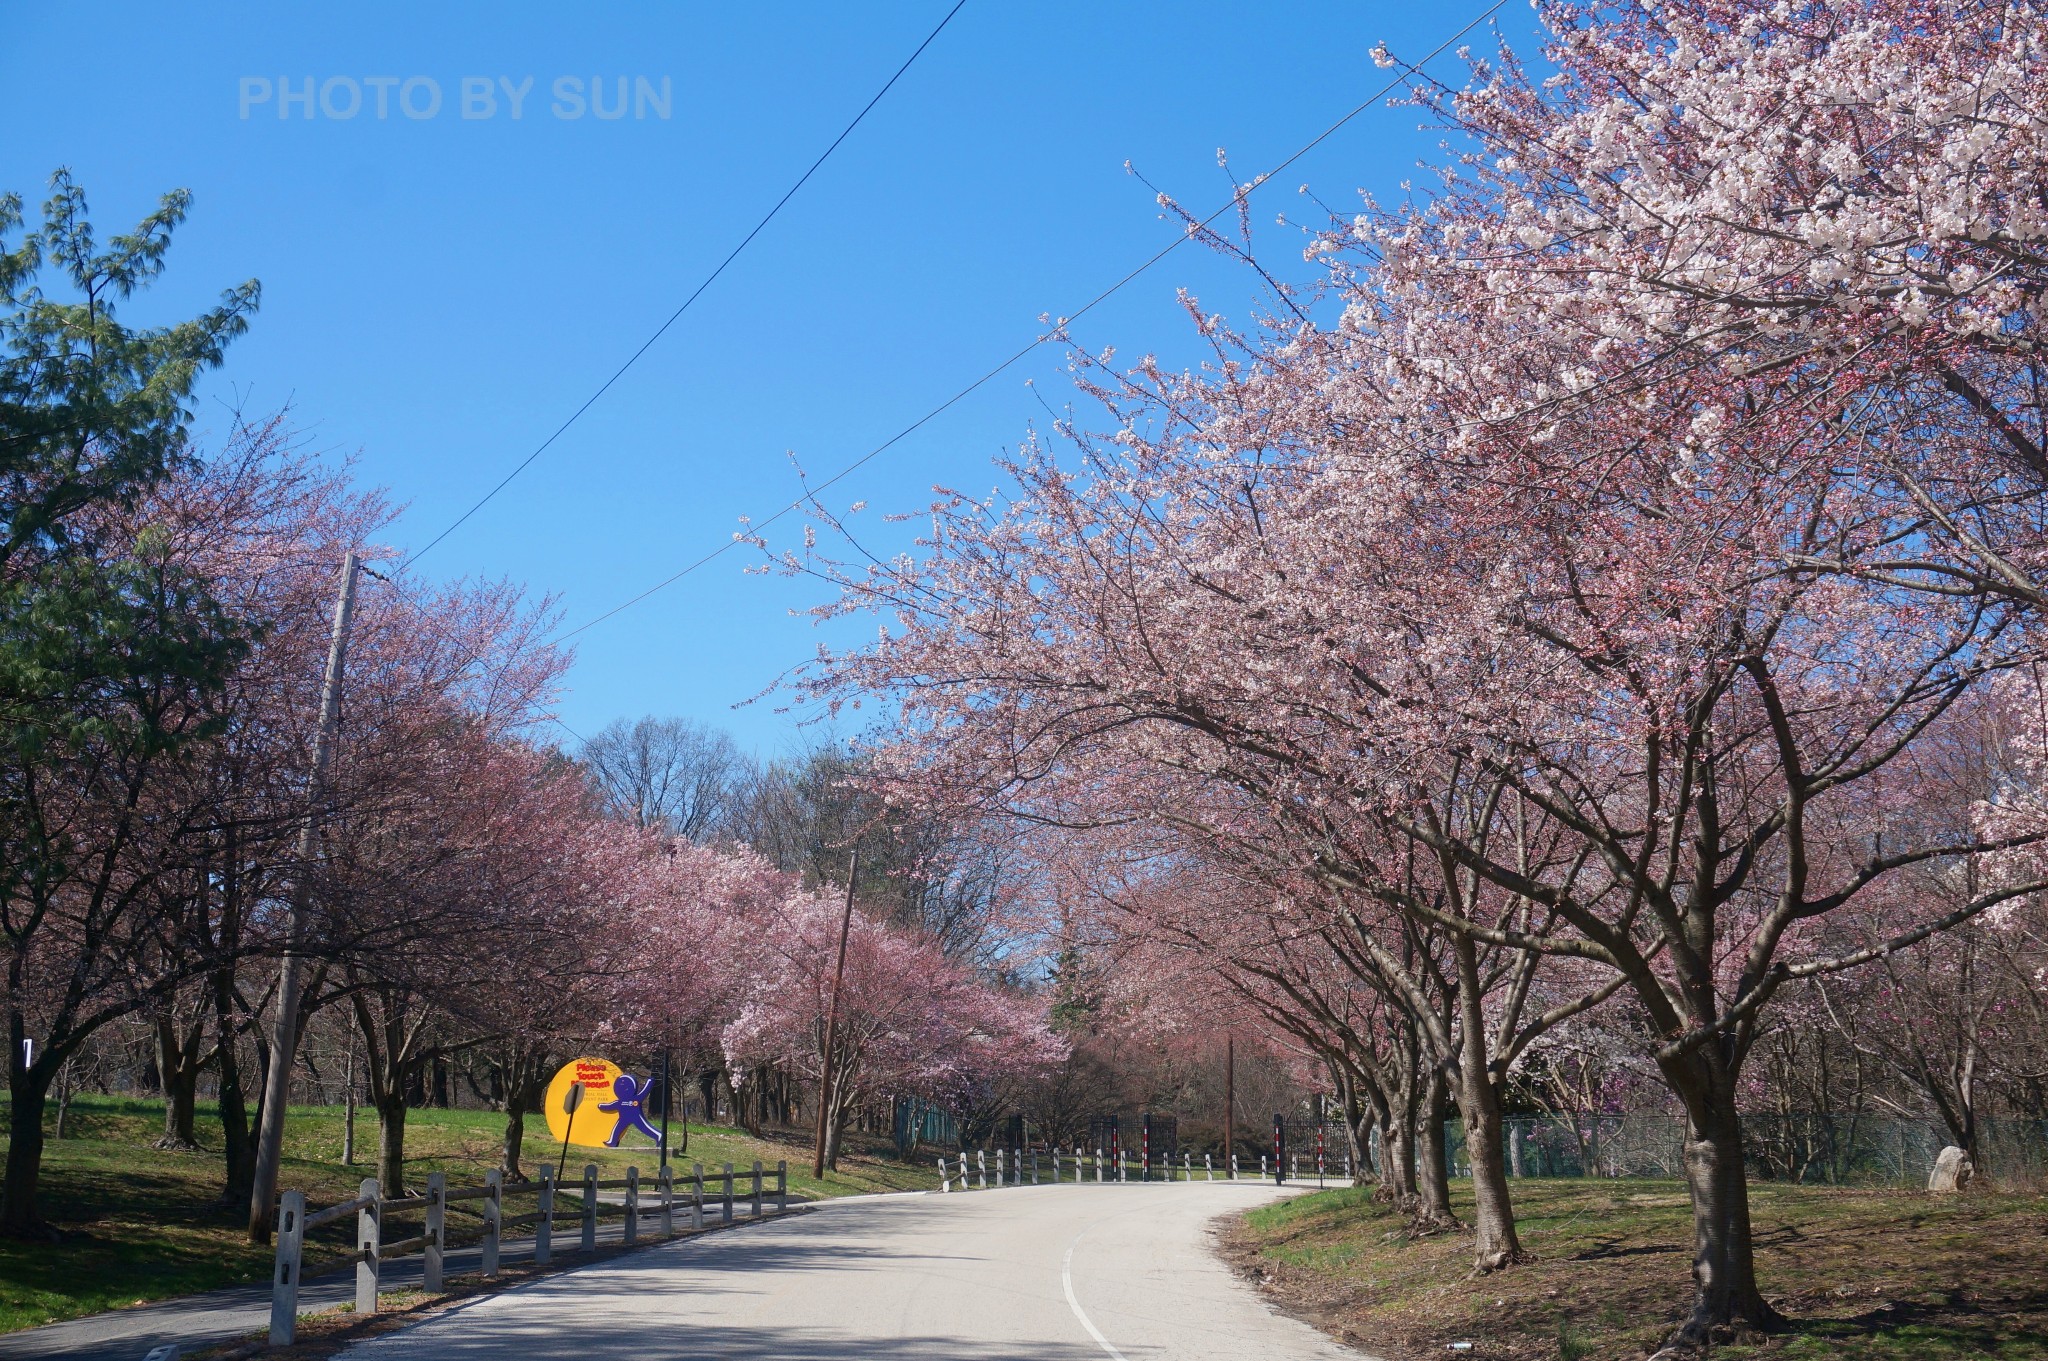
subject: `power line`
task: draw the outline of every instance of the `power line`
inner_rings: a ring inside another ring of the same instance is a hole
[[[1182,234],[1057,323],[1054,330],[1032,340],[881,443],[764,519],[749,522],[749,531],[755,533],[805,505],[818,494],[864,466],[1010,368],[1140,276],[1223,215],[1239,207],[1244,198],[1291,166],[1395,89],[1410,73],[1416,73],[1504,6],[1507,0],[1496,0],[1447,39],[1256,180],[1249,187],[1185,230]],[[713,548],[666,579],[561,635],[558,641],[565,641],[593,628],[658,593],[724,554],[740,540],[737,536]]]
[[[936,26],[805,171],[659,327],[584,401],[561,425],[478,500],[424,546],[407,557],[405,566],[414,564],[455,531],[499,494],[573,425],[593,405],[675,324],[776,216],[843,143],[968,2],[958,0]]]

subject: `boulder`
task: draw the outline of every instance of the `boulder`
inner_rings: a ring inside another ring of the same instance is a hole
[[[1974,1177],[1974,1167],[1962,1148],[1948,1145],[1941,1150],[1929,1178],[1928,1191],[1938,1193],[1952,1193],[1963,1189]]]

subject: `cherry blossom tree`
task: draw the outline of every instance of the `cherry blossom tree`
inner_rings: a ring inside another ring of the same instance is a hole
[[[845,971],[837,986],[836,1028],[831,1029],[832,1086],[818,1096],[826,1111],[826,1166],[835,1167],[846,1117],[862,1103],[878,1095],[919,1095],[954,1104],[996,1072],[1026,1075],[1048,1069],[1062,1058],[1066,1047],[1046,1026],[1042,1000],[993,986],[943,954],[938,944],[854,910],[846,938]],[[736,1014],[723,1033],[727,1059],[742,1083],[748,1069],[763,1063],[780,1064],[816,1084],[821,1078],[832,1006],[843,906],[837,893],[799,891],[785,899],[754,939],[754,973]]]
[[[1754,1279],[1738,1092],[1759,1025],[1786,986],[1887,958],[2043,885],[2023,855],[2042,830],[2025,818],[1922,819],[1959,705],[2038,654],[2028,594],[1995,564],[2022,560],[2039,493],[1967,451],[1982,404],[1909,407],[1927,392],[1904,357],[1872,388],[1835,348],[1798,342],[1781,354],[1769,305],[1739,337],[1596,261],[1602,224],[1567,211],[1572,195],[1642,196],[1624,115],[1680,142],[1721,107],[1708,98],[1653,100],[1639,69],[1670,79],[1752,63],[1721,100],[1746,131],[1784,115],[1776,62],[1849,38],[1882,47],[1903,13],[1876,6],[1822,11],[1811,33],[1749,6],[1554,12],[1560,81],[1531,83],[1514,71],[1440,102],[1484,148],[1496,122],[1583,161],[1582,183],[1544,166],[1545,236],[1507,200],[1533,171],[1490,150],[1458,161],[1445,195],[1318,238],[1332,325],[1287,317],[1249,338],[1200,317],[1219,357],[1207,373],[1087,370],[1109,433],[1075,437],[1073,467],[1039,447],[1010,462],[1007,501],[937,503],[922,559],[807,565],[835,578],[842,608],[883,611],[890,625],[871,648],[823,658],[809,683],[827,701],[880,692],[902,700],[907,738],[891,768],[909,795],[1059,821],[1058,787],[1156,769],[1232,793],[1151,814],[1230,845],[1249,802],[1325,888],[1377,901],[1453,937],[1569,961],[1621,988],[1649,1020],[1642,1043],[1686,1115],[1696,1297],[1684,1338],[1777,1321]],[[1822,925],[1871,905],[1902,877],[2003,857],[2018,869],[1854,945]],[[1409,842],[1481,892],[1415,894],[1353,825]],[[2009,69],[2029,51],[2027,34],[1921,19],[1961,53],[1989,38]],[[1672,177],[1671,195],[1758,160],[1747,147]],[[1718,258],[1703,237],[1682,268],[1710,275]]]

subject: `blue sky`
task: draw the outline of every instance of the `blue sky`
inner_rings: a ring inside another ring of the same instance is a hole
[[[409,506],[392,539],[408,550],[427,543],[558,425],[658,326],[865,102],[950,7],[950,1],[880,5],[16,6],[0,59],[0,182],[36,202],[53,167],[71,166],[104,232],[124,228],[174,185],[196,196],[166,276],[137,316],[186,315],[244,277],[263,281],[264,308],[210,386],[201,421],[218,427],[231,395],[253,411],[289,404],[304,435]],[[1176,234],[1123,164],[1204,210],[1222,201],[1221,146],[1241,180],[1278,162],[1382,84],[1372,43],[1420,56],[1470,20],[1484,4],[1017,4],[973,0],[769,229],[629,373],[514,484],[418,564],[427,575],[509,577],[559,599],[567,628],[615,606],[789,501],[798,490],[790,455],[819,478],[860,456],[1038,333],[1040,313],[1068,313]],[[580,637],[562,719],[584,734],[619,716],[681,713],[730,728],[747,747],[771,756],[790,746],[796,722],[772,700],[734,709],[816,648],[820,631],[790,612],[816,599],[814,584],[741,573],[753,557],[737,551]],[[993,482],[989,461],[1068,399],[1061,354],[1045,348],[829,492],[833,504],[913,510],[940,484],[980,490]],[[1361,187],[1390,197],[1435,145],[1410,110],[1382,107],[1362,115],[1255,199],[1266,255],[1298,268],[1298,236],[1274,216],[1315,219],[1297,184],[1346,207]],[[1242,269],[1185,246],[1082,323],[1083,343],[1195,361],[1175,288],[1193,288],[1210,310],[1243,317],[1257,290]],[[586,91],[599,79],[608,105],[622,77],[670,100],[597,119]],[[494,100],[462,113],[463,78],[488,79]],[[1519,42],[1532,17],[1517,3],[1499,16]],[[315,101],[279,109],[278,83],[299,94],[312,78]],[[500,78],[533,85],[515,119]],[[585,108],[558,96],[557,80],[578,81]]]

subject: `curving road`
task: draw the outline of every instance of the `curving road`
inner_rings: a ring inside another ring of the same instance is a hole
[[[1212,1255],[1206,1239],[1213,1219],[1276,1195],[1268,1184],[1197,1184],[1030,1187],[960,1194],[875,1197],[826,1203],[804,1214],[665,1245],[484,1297],[346,1351],[346,1361],[585,1361],[590,1357],[706,1356],[742,1361],[837,1361],[842,1358],[1001,1358],[1012,1361],[1359,1361],[1361,1355],[1270,1309]]]

